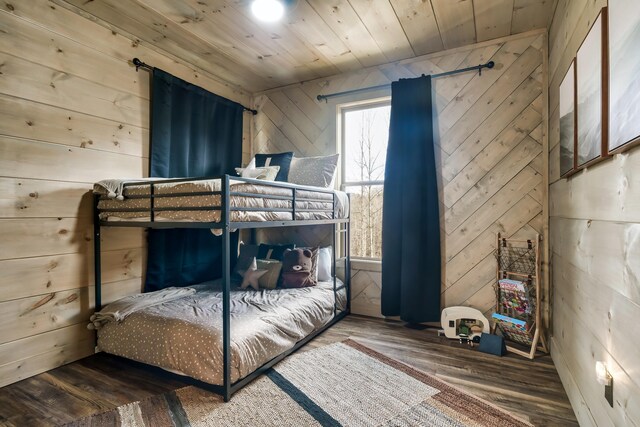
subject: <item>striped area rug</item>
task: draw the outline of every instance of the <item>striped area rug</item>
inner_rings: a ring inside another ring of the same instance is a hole
[[[119,407],[111,411],[76,421],[67,426],[110,426],[145,427],[181,426],[292,426],[456,426],[501,426],[531,426],[486,402],[454,388],[431,376],[385,356],[352,340],[348,340],[291,356],[233,396],[230,402],[224,403],[219,396],[192,386]]]

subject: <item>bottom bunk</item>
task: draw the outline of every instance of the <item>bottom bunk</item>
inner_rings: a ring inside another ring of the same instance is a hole
[[[132,311],[124,319],[103,323],[98,330],[98,350],[162,368],[170,372],[187,376],[206,383],[216,385],[223,385],[223,333],[221,280],[192,286],[194,293],[147,307],[135,301],[136,308],[126,307],[122,312]],[[345,312],[347,305],[347,292],[341,281],[337,279],[337,291],[334,295],[334,282],[320,282],[315,286],[305,288],[264,290],[257,291],[233,288],[230,294],[231,322],[231,382],[235,383],[251,374],[265,364],[288,352],[308,337],[334,321],[337,313]]]

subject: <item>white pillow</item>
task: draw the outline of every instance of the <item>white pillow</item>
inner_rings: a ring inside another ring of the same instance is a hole
[[[332,261],[333,263],[332,247],[331,246],[327,247],[324,247],[319,250],[317,263],[318,281],[331,281],[333,280],[331,272],[332,272]]]
[[[331,186],[336,170],[339,158],[339,154],[336,154],[328,156],[312,157],[301,158],[293,157],[291,163],[288,178],[288,182],[301,185],[313,186],[326,188]]]
[[[274,181],[277,174],[278,174],[280,168],[279,166],[275,166],[255,167],[255,158],[253,158],[249,164],[244,168],[235,168],[237,174],[243,177],[248,178],[265,180],[270,181]]]

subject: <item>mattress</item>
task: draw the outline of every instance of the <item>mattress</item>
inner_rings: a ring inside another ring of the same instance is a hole
[[[265,197],[254,197],[239,195],[230,195],[230,208],[248,208],[231,212],[231,222],[291,221],[293,201],[268,197],[271,196],[292,198],[292,188],[296,188],[296,220],[314,220],[331,219],[335,210],[335,218],[347,218],[349,214],[349,200],[345,192],[337,191],[327,193],[291,184],[287,188],[230,180],[230,188],[231,192],[259,194]],[[221,195],[202,194],[221,190],[220,178],[176,183],[154,184],[154,194],[162,196],[155,198],[154,207],[162,209],[154,214],[154,221],[195,222],[220,222],[222,212],[214,208],[221,206]],[[150,196],[150,184],[126,186],[124,190],[124,200],[110,199],[104,198],[99,201],[100,219],[104,221],[133,221],[150,222],[149,212],[131,212],[132,209],[150,209],[150,198],[135,198],[135,196]],[[93,188],[96,194],[106,195],[107,191],[97,183]],[[196,210],[170,210],[173,208],[196,208]],[[190,195],[173,197],[169,195],[177,193]],[[260,210],[261,208],[277,210],[273,211]],[[104,209],[111,210],[105,213]]]
[[[222,303],[220,281],[195,286],[197,293],[176,300],[145,308],[130,315],[121,322],[110,322],[98,330],[98,348],[105,352],[159,367],[169,371],[186,375],[211,384],[223,385],[222,326]],[[231,377],[232,383],[243,378],[265,363],[292,347],[303,338],[330,322],[333,317],[334,301],[333,282],[319,282],[317,286],[297,289],[251,290],[233,288],[230,296],[231,312]],[[346,303],[346,289],[340,289],[337,293],[337,307],[344,310]],[[337,279],[337,287],[343,283]]]

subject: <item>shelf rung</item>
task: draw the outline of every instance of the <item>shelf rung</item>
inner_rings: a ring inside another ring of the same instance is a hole
[[[537,278],[536,277],[535,275],[525,274],[507,271],[501,270],[498,271],[502,274],[513,275],[517,275],[517,276],[529,278],[530,277],[533,279]]]

